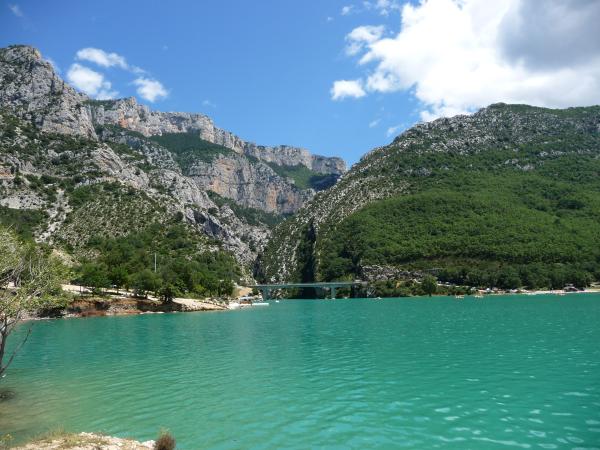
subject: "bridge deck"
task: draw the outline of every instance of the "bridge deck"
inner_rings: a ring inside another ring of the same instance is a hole
[[[271,290],[279,289],[300,288],[314,288],[329,289],[331,297],[335,298],[336,294],[336,290],[340,288],[364,285],[365,283],[361,281],[341,281],[337,282],[325,282],[303,283],[288,283],[266,284],[259,284],[249,287],[257,289],[261,291],[264,300],[268,299]]]

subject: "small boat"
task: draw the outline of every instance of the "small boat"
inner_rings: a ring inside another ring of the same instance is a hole
[[[251,306],[267,306],[271,305],[267,302],[258,302],[254,303],[251,303]]]
[[[276,303],[280,303],[280,301],[278,300],[276,300]]]
[[[455,295],[454,297],[457,299],[464,299],[465,296],[463,295]]]
[[[230,302],[227,307],[232,310],[235,309],[239,309],[240,307],[240,303],[236,302]]]

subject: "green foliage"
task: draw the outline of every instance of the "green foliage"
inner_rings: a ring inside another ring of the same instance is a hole
[[[58,260],[50,255],[47,248],[28,243],[24,243],[10,230],[0,226],[0,379],[2,379],[7,369],[24,342],[17,346],[9,353],[5,344],[16,327],[26,314],[43,309],[63,306],[65,299],[62,294],[61,283],[65,278],[66,269]],[[31,330],[25,336],[25,341]]]
[[[213,202],[220,207],[225,205],[229,206],[236,216],[250,225],[258,226],[261,225],[274,226],[283,220],[284,217],[280,215],[263,211],[258,209],[241,206],[234,201],[221,196],[213,191],[207,191],[207,193]],[[218,211],[208,211],[212,214],[216,214]]]
[[[203,249],[194,233],[181,223],[173,223],[165,225],[155,223],[149,225],[142,231],[136,232],[117,238],[100,238],[90,241],[89,246],[97,256],[94,260],[83,264],[77,269],[79,281],[83,283],[82,277],[90,267],[94,268],[93,274],[101,273],[96,284],[104,283],[104,275],[110,286],[133,288],[136,293],[142,296],[152,293],[158,294],[166,301],[170,301],[173,297],[187,295],[195,296],[216,295],[230,295],[233,291],[233,284],[230,280],[238,280],[241,274],[239,266],[231,255],[222,251],[208,251]],[[156,254],[156,272],[153,271]]]
[[[266,277],[283,264],[295,267],[279,255],[291,253],[289,241],[303,241],[301,224],[309,217],[319,217],[315,254],[317,258],[317,279],[324,281],[361,276],[363,266],[384,265],[415,271],[438,273],[439,281],[463,285],[512,289],[525,286],[531,288],[562,288],[567,282],[582,287],[600,278],[600,134],[597,129],[600,107],[550,110],[519,105],[494,105],[488,109],[469,118],[442,120],[414,127],[401,135],[389,146],[369,153],[333,188],[320,194],[305,210],[277,227],[263,257]],[[303,263],[297,259],[294,273],[298,274]],[[355,211],[354,204],[365,205]]]
[[[273,163],[267,163],[278,175],[285,179],[290,178],[293,180],[295,185],[301,189],[306,189],[311,188],[317,191],[326,189],[334,185],[337,180],[338,176],[334,174],[321,174],[314,171],[301,164],[291,166],[285,165],[280,165]]]
[[[423,279],[421,283],[421,287],[424,292],[429,296],[437,292],[437,281],[434,277],[430,275],[426,275]]]
[[[48,215],[45,211],[29,209],[13,209],[0,205],[0,225],[12,228],[22,239],[32,240],[34,231],[40,228],[48,220]]]
[[[217,157],[221,155],[234,155],[233,150],[204,140],[200,138],[197,132],[190,132],[186,133],[166,133],[162,135],[149,138],[171,151],[175,160],[181,168],[184,174],[189,174],[189,170],[197,161],[210,162]]]
[[[110,283],[108,270],[105,264],[90,262],[89,263],[85,263],[79,268],[78,272],[79,274],[76,280],[78,284],[92,288],[93,292],[97,294],[101,293],[104,288],[110,287]]]

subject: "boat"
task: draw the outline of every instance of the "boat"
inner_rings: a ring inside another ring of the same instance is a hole
[[[463,295],[458,295],[458,294],[454,296],[456,299],[464,299],[465,296]]]
[[[250,307],[251,306],[269,306],[269,303],[267,302],[257,302],[255,303],[251,303]]]
[[[236,302],[230,302],[227,307],[227,308],[231,310],[235,309],[239,309],[240,307],[240,303]]]

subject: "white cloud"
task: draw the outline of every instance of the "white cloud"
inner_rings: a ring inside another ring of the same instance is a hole
[[[399,124],[388,128],[386,132],[387,137],[391,137],[391,136],[399,134],[399,132],[405,129],[407,127],[403,124]]]
[[[162,84],[157,80],[143,77],[139,77],[133,81],[133,84],[137,86],[137,90],[138,95],[144,99],[151,102],[167,97],[168,92]]]
[[[116,53],[109,53],[101,49],[88,47],[81,49],[77,52],[76,57],[79,60],[92,62],[102,67],[108,68],[115,66],[129,71],[129,67],[124,57]]]
[[[339,100],[343,99],[347,97],[359,98],[365,96],[366,94],[359,80],[339,80],[334,82],[333,86],[330,91],[331,96],[333,100]]]
[[[24,15],[19,5],[17,4],[8,4],[8,7],[15,16],[20,18],[24,17]]]
[[[368,128],[374,128],[378,126],[380,122],[380,119],[375,119],[370,122],[368,126],[370,127]]]
[[[364,68],[364,79],[352,82],[363,92],[385,93],[399,91],[410,91],[424,105],[420,115],[424,120],[461,113],[467,113],[494,102],[523,103],[552,107],[600,104],[600,26],[600,2],[596,0],[547,0],[543,2],[532,2],[520,0],[423,0],[415,5],[408,3],[403,6],[400,31],[393,37],[380,36],[369,41],[361,39],[359,66]],[[347,36],[348,42],[352,42],[352,35],[359,27]],[[382,8],[385,2],[378,2]]]
[[[76,60],[91,62],[101,67],[106,68],[116,67],[138,76],[132,83],[137,87],[136,91],[142,99],[152,102],[164,98],[168,95],[168,91],[160,81],[150,77],[145,70],[137,66],[129,64],[124,56],[113,52],[107,52],[99,48],[87,47],[79,50],[76,54]],[[114,91],[111,91],[110,82],[106,81],[103,74],[92,70],[77,63],[74,63],[68,73],[73,73],[73,77],[69,79],[77,88],[97,98],[101,95],[108,99],[118,94]],[[97,88],[96,86],[103,83],[108,83],[108,87]],[[164,45],[162,50],[168,50],[168,46]]]
[[[346,49],[346,53],[351,56],[357,54],[364,49],[366,45],[371,44],[381,39],[385,30],[385,26],[374,26],[367,25],[363,26],[360,26],[356,28],[345,37],[347,44]]]
[[[354,9],[354,6],[352,5],[346,5],[348,6],[343,6],[341,11],[341,15],[348,15],[352,13]]]
[[[380,14],[385,16],[396,10],[397,11],[401,10],[401,7],[398,1],[392,0],[378,0],[374,3],[374,7]]]
[[[89,68],[76,63],[71,65],[67,74],[67,78],[70,83],[79,90],[96,99],[110,99],[115,98],[118,94],[118,92],[114,91],[110,82],[105,79],[104,75]]]
[[[217,105],[208,99],[204,99],[202,103],[203,106],[212,108],[216,108]]]

